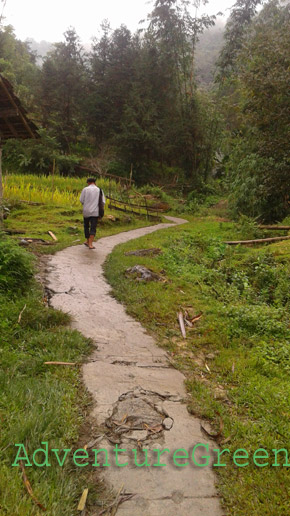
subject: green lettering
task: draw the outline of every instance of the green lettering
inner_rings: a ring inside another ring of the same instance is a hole
[[[19,466],[19,464],[17,464],[18,461],[25,460],[26,462],[25,466],[32,466],[32,464],[29,460],[26,450],[23,444],[15,444],[16,447],[19,447],[14,463],[13,462],[12,466]],[[21,448],[25,455],[26,456],[19,456],[21,450]]]
[[[65,461],[68,454],[71,450],[72,449],[64,449],[64,455],[62,461],[60,459],[58,454],[59,450],[60,449],[52,449],[51,452],[53,452],[55,455],[57,459],[58,463],[61,467],[63,466]]]
[[[268,459],[269,458],[269,454],[266,449],[261,448],[256,450],[253,455],[253,460],[254,464],[258,467],[264,467],[268,465],[268,462],[263,464],[258,463],[257,460],[258,459],[264,459],[264,458]],[[262,455],[258,453],[261,452],[262,454]]]
[[[101,465],[98,463],[97,458],[98,453],[103,452],[105,453],[106,461],[102,465],[102,467],[110,467],[110,464],[108,462],[108,450],[104,448],[102,449],[92,449],[92,450],[95,454],[95,463],[92,465],[95,467],[100,467]]]
[[[121,464],[119,462],[118,458],[118,454],[121,452],[128,452],[126,451],[128,450],[119,448],[117,444],[116,445],[114,448],[116,459],[116,463],[117,467],[123,467],[128,466],[128,462]]]
[[[160,464],[160,458],[162,454],[166,452],[169,453],[170,453],[170,450],[167,448],[163,449],[165,450],[155,449],[153,449],[154,453],[156,450],[157,454],[157,460],[158,458],[157,464],[153,464],[153,467],[163,467],[167,465],[165,464]]]
[[[236,461],[236,459],[248,459],[249,457],[248,453],[246,450],[242,449],[238,449],[234,452],[233,457],[233,461],[236,466],[240,467],[244,467],[249,465],[249,461],[248,461],[245,463],[241,464]]]
[[[132,451],[134,454],[134,461],[136,466],[139,467],[143,467],[145,466],[150,467],[150,464],[148,462],[148,450],[143,448],[142,451],[143,452],[145,453],[145,461],[141,464],[140,465],[137,461],[137,449],[132,449]]]
[[[283,452],[285,455],[285,459],[286,463],[283,464],[283,467],[290,467],[290,464],[288,462],[288,453],[287,449],[283,448],[283,449],[276,450],[278,449],[272,449],[273,453],[274,451],[275,459],[275,463],[271,465],[275,467],[281,466],[280,465],[280,463],[277,463],[277,457],[280,452]]]
[[[217,463],[215,463],[214,462],[213,467],[225,467],[228,465],[226,464],[221,464],[220,462],[220,458],[222,454],[226,452],[230,453],[230,451],[229,449],[225,449],[221,451],[219,449],[215,449],[212,451],[217,452]]]
[[[201,447],[206,449],[207,453],[209,450],[209,445],[207,444],[202,444],[198,443],[200,444],[195,445],[192,452],[192,459],[194,463],[197,467],[205,467],[209,465],[209,460],[210,456],[208,455],[204,455],[200,458],[206,458],[206,462],[202,464],[196,461],[195,457],[195,453],[196,449]]]
[[[75,451],[73,455],[73,460],[74,464],[78,467],[84,467],[88,465],[89,463],[90,462],[82,463],[77,463],[76,459],[88,459],[88,452],[85,450],[83,449],[79,449]],[[80,451],[83,454],[79,454]]]
[[[181,448],[181,449],[176,450],[173,455],[173,460],[174,464],[178,467],[183,467],[188,466],[189,462],[184,463],[180,463],[182,464],[176,462],[176,459],[188,459],[189,457],[188,452],[184,449]],[[179,456],[179,452],[182,452],[181,456],[180,454]]]
[[[51,465],[48,461],[48,442],[42,442],[40,443],[45,445],[45,450],[44,448],[40,448],[34,451],[33,456],[33,461],[35,465],[35,466],[40,467],[45,467],[43,466],[50,467]],[[37,453],[43,453],[44,455],[44,461],[41,463],[36,462],[36,461],[35,457]]]

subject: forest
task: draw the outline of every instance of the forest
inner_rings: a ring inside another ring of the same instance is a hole
[[[150,184],[172,189],[175,196],[199,198],[222,188],[226,190],[233,214],[246,214],[260,221],[271,222],[282,220],[289,212],[290,177],[289,172],[289,114],[290,44],[289,37],[290,19],[289,4],[272,0],[263,4],[260,0],[238,0],[233,6],[225,27],[215,26],[215,16],[192,14],[187,0],[156,0],[146,20],[137,32],[131,33],[124,24],[112,31],[108,21],[102,22],[100,35],[94,38],[90,50],[85,50],[74,28],[68,28],[64,35],[64,41],[53,44],[41,60],[28,41],[22,42],[16,38],[13,28],[2,20],[0,36],[0,72],[11,81],[17,94],[31,117],[37,124],[41,137],[37,142],[11,140],[4,146],[4,166],[7,170],[49,175],[54,157],[60,175],[76,175],[79,164],[123,176],[129,176],[131,168],[137,185]],[[202,3],[198,0],[196,13],[202,12]]]

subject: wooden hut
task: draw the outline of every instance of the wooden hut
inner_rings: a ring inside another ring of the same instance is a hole
[[[20,101],[13,91],[13,88],[9,81],[0,74],[0,220],[2,213],[2,200],[3,196],[2,181],[2,145],[7,140],[12,138],[21,139],[38,138],[37,127],[27,116],[27,112],[22,105]]]
[[[8,139],[13,138],[25,139],[30,138],[37,138],[38,136],[36,125],[30,120],[28,119],[26,111],[19,100],[14,93],[12,86],[9,81],[0,74],[0,137],[2,143]]]

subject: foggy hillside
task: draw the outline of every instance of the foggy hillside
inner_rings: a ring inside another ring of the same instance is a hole
[[[223,45],[223,35],[225,24],[222,20],[218,20],[215,26],[208,29],[201,35],[196,50],[196,76],[198,85],[208,88],[213,83],[216,62]]]
[[[31,50],[37,54],[37,63],[38,65],[42,65],[43,59],[52,48],[54,44],[44,40],[38,42],[33,39],[34,38],[30,38],[25,41],[29,43]]]

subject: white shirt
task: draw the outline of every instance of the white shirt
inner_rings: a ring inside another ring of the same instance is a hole
[[[80,197],[80,201],[83,205],[83,215],[85,218],[90,217],[99,217],[99,200],[100,190],[95,184],[91,184],[83,189]],[[104,194],[103,195],[103,201],[105,204],[106,200]]]

